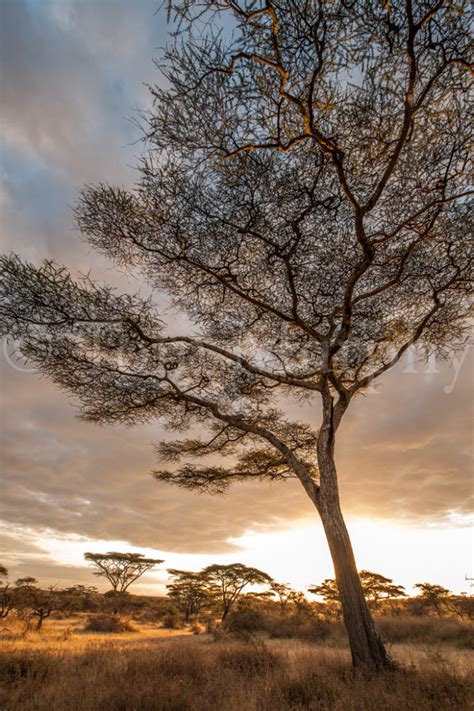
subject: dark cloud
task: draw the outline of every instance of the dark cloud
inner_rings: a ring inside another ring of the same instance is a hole
[[[151,443],[163,436],[159,424],[137,429],[101,428],[76,420],[71,403],[45,381],[5,366],[2,388],[4,396],[2,501],[0,515],[13,523],[41,527],[48,526],[62,533],[77,533],[95,538],[128,540],[133,545],[183,552],[228,552],[227,538],[241,536],[247,528],[271,529],[294,520],[315,515],[298,483],[266,485],[251,484],[235,486],[225,498],[194,494],[155,482],[149,474],[155,463]],[[451,510],[465,515],[470,509],[469,419],[464,413],[467,397],[466,382],[469,373],[467,366],[453,395],[443,393],[443,377],[429,387],[420,377],[393,374],[379,393],[359,400],[340,434],[338,457],[343,501],[348,514],[391,519],[444,520]]]
[[[447,364],[438,366],[440,372],[426,375],[426,366],[420,366],[417,374],[403,373],[401,368],[385,377],[381,391],[356,401],[341,429],[339,451],[342,490],[344,499],[354,512],[366,515],[441,521],[454,512],[465,516],[472,512],[473,494],[472,429],[473,421],[472,392],[473,358],[468,356],[463,363],[454,386],[455,370]]]
[[[257,484],[235,488],[231,496],[222,499],[180,491],[154,481],[149,474],[155,464],[151,442],[161,436],[159,425],[124,431],[119,428],[99,428],[75,419],[73,409],[62,393],[54,391],[46,381],[39,381],[34,374],[21,373],[6,365],[2,385],[4,397],[2,501],[0,505],[0,516],[17,524],[26,523],[31,526],[50,526],[64,533],[77,533],[103,539],[127,539],[133,544],[171,550],[208,552],[228,549],[225,542],[228,535],[241,535],[251,521],[262,521],[266,526],[276,517],[287,517],[292,511],[295,516],[309,508],[299,487],[291,484],[260,489]]]

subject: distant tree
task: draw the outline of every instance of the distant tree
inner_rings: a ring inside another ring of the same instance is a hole
[[[13,598],[8,581],[8,569],[4,565],[0,564],[0,619],[5,619],[9,614],[13,608]]]
[[[199,424],[202,435],[164,443],[159,455],[180,466],[158,467],[157,479],[190,489],[223,492],[233,482],[297,478],[321,517],[334,565],[354,665],[382,669],[392,666],[364,597],[349,536],[340,507],[335,452],[336,435],[351,403],[416,345],[427,355],[462,347],[469,333],[472,256],[468,163],[472,134],[469,94],[471,53],[469,5],[466,0],[315,1],[297,0],[170,0],[183,33],[166,51],[161,65],[167,82],[152,88],[153,109],[143,117],[147,143],[135,192],[99,184],[85,189],[76,212],[78,227],[94,247],[120,267],[145,276],[152,294],[162,291],[194,324],[183,333],[166,331],[159,306],[139,295],[119,294],[86,278],[76,283],[63,267],[47,262],[39,269],[13,256],[2,259],[1,330],[20,342],[20,353],[82,402],[84,418],[96,422],[143,423],[158,417],[178,433]],[[284,414],[285,399],[312,403],[314,428]],[[199,464],[192,460],[217,453],[229,463]],[[195,19],[203,20],[198,32],[192,31]]]
[[[406,597],[406,592],[403,586],[395,585],[392,580],[380,574],[364,570],[359,573],[363,590],[367,601],[377,607],[382,600],[387,601],[396,598]]]
[[[172,582],[167,585],[168,595],[172,600],[184,616],[186,623],[193,617],[199,614],[202,608],[211,604],[211,592],[210,594],[207,578],[202,573],[196,572],[185,571],[174,569],[169,569],[168,572],[172,578]]]
[[[147,558],[143,554],[135,553],[124,553],[118,552],[96,553],[86,552],[84,555],[85,559],[95,567],[94,575],[101,577],[106,578],[112,587],[112,596],[114,603],[114,614],[117,614],[119,605],[130,585],[155,566],[163,563],[163,560]]]
[[[28,630],[31,623],[36,618],[35,630],[40,631],[44,621],[54,612],[62,607],[60,593],[53,586],[46,590],[42,589],[38,587],[36,578],[28,576],[16,580],[13,593],[14,605],[17,615],[25,624]]]
[[[76,584],[62,590],[61,595],[63,603],[63,607],[70,613],[81,611],[89,611],[97,609],[99,596],[98,589],[94,586],[80,584]]]
[[[377,573],[364,570],[359,572],[362,587],[366,600],[375,607],[383,600],[389,600],[395,598],[405,597],[406,593],[403,586],[394,585],[393,580]],[[320,596],[328,603],[339,606],[341,605],[341,601],[337,581],[333,579],[325,579],[321,585],[308,588],[310,593]]]
[[[295,590],[287,584],[274,582],[271,583],[270,589],[274,594],[277,597],[280,607],[282,613],[285,613],[288,607],[288,604],[291,602],[295,595]]]
[[[81,596],[92,595],[98,594],[99,590],[95,586],[80,584],[73,584],[75,585],[65,588],[64,588],[63,592],[68,594]]]
[[[434,610],[440,618],[447,607],[446,606],[452,593],[447,589],[440,585],[427,583],[419,583],[414,586],[416,588],[420,591],[418,598],[424,605]]]
[[[202,572],[207,582],[209,591],[213,596],[219,607],[221,612],[221,619],[223,623],[234,605],[245,588],[250,585],[271,585],[272,579],[269,575],[258,569],[238,564],[221,565],[217,564],[206,567]]]
[[[325,579],[320,585],[308,587],[308,592],[322,598],[324,601],[324,606],[321,613],[325,616],[339,618],[341,614],[342,610],[341,602],[336,581],[332,579]]]
[[[114,592],[119,593],[123,593],[127,591],[130,585],[155,566],[163,563],[163,560],[147,558],[142,554],[136,553],[122,553],[118,552],[96,553],[86,552],[84,555],[85,559],[98,569],[94,571],[94,575],[106,578],[111,585]]]
[[[466,593],[462,593],[459,595],[451,595],[448,601],[449,609],[462,620],[468,619],[473,620],[474,618],[474,597]]]
[[[301,591],[294,591],[291,597],[291,604],[296,610],[298,614],[303,615],[311,616],[313,613],[313,608],[311,604],[308,600],[305,594]]]
[[[340,597],[338,588],[336,580],[332,579],[325,579],[320,585],[316,586],[312,586],[308,587],[308,591],[312,594],[322,597],[326,601],[324,602],[328,602],[340,604]]]

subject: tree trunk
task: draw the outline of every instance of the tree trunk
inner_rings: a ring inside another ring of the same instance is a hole
[[[386,650],[373,620],[361,586],[350,538],[340,508],[336,469],[334,461],[333,437],[324,437],[325,433],[322,430],[318,446],[318,462],[320,473],[320,488],[315,503],[321,518],[328,542],[340,595],[344,619],[352,656],[353,666],[358,669],[376,670],[393,669],[395,665]]]
[[[333,506],[320,503],[319,511],[328,542],[335,570],[335,574],[341,600],[344,619],[352,655],[353,666],[380,669],[393,667],[393,663],[385,649],[383,642],[373,620],[363,593],[350,540],[339,505]]]

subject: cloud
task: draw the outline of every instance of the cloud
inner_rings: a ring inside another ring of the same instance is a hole
[[[442,521],[451,510],[465,515],[472,510],[473,496],[472,475],[472,372],[473,358],[471,353],[464,362],[452,394],[447,394],[446,388],[452,382],[454,371],[448,364],[438,366],[440,373],[426,374],[426,366],[421,366],[417,374],[403,373],[403,366],[385,377],[380,392],[356,401],[341,428],[338,454],[343,498],[354,511],[375,516],[421,518]]]
[[[291,510],[296,516],[309,507],[299,486],[288,484],[282,488],[250,484],[234,489],[232,495],[224,499],[178,491],[170,486],[158,484],[149,474],[155,464],[151,442],[163,435],[158,425],[124,431],[119,428],[100,428],[74,419],[74,410],[63,394],[32,374],[22,373],[6,366],[2,383],[4,401],[2,457],[3,477],[0,517],[13,523],[41,527],[48,526],[64,533],[78,533],[104,539],[125,539],[135,545],[190,552],[227,550],[227,536],[243,534],[250,522],[269,526],[277,518],[286,518]]]
[[[114,178],[120,182],[130,173],[125,164],[131,153],[117,149],[138,137],[131,123],[124,120],[138,103],[143,107],[148,104],[147,93],[142,83],[156,78],[151,59],[166,27],[154,15],[157,5],[151,0],[130,3],[125,0],[98,2],[91,0],[48,0],[44,2],[21,0],[8,0],[1,5],[0,61],[2,68],[3,139],[8,145],[64,171],[80,182]]]
[[[248,529],[272,530],[290,524],[292,520],[315,517],[314,510],[298,483],[236,485],[225,498],[184,492],[153,480],[149,473],[155,464],[151,443],[164,435],[158,423],[132,430],[99,427],[76,420],[74,409],[63,394],[33,374],[22,373],[6,366],[2,383],[4,398],[1,517],[15,524],[52,528],[62,533],[75,533],[102,539],[122,539],[134,545],[181,552],[228,552],[228,536],[238,537]],[[462,414],[467,394],[462,381],[453,395],[445,396],[441,382],[428,388],[421,379],[398,377],[391,375],[381,393],[357,402],[339,436],[338,457],[343,503],[347,514],[379,518],[442,521],[454,510],[461,514],[469,512],[471,488],[468,451],[469,421]],[[413,430],[406,433],[403,413],[412,410]],[[442,410],[443,417],[431,415]]]

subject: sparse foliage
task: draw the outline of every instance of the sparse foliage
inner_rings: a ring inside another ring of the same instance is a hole
[[[278,600],[282,614],[286,611],[289,603],[291,602],[295,595],[295,591],[287,584],[283,583],[279,583],[274,581],[271,585],[270,589],[274,593]]]
[[[215,600],[220,607],[221,619],[225,620],[245,588],[251,585],[269,585],[273,582],[271,577],[263,571],[237,563],[237,564],[224,565],[216,564],[206,567],[202,572],[203,575]]]
[[[458,617],[462,620],[474,620],[474,597],[465,593],[461,593],[460,595],[452,595],[449,599],[449,609]]]
[[[62,605],[60,593],[52,586],[46,590],[42,589],[38,586],[36,578],[29,576],[16,579],[13,593],[13,604],[18,618],[24,622],[26,631],[30,629],[32,622],[36,619],[35,630],[40,631],[42,627],[44,620],[51,616],[52,612],[61,608]]]
[[[314,586],[308,587],[308,591],[312,594],[322,597],[326,602],[334,602],[340,604],[340,597],[338,588],[336,580],[332,579],[326,579],[318,586]]]
[[[440,585],[427,583],[417,583],[415,586],[420,592],[418,597],[421,602],[434,610],[438,616],[442,616],[445,607],[452,593],[447,589]]]
[[[125,593],[131,584],[155,566],[161,564],[163,560],[148,558],[142,554],[136,553],[130,553],[110,552],[102,554],[86,552],[84,555],[85,559],[95,567],[94,575],[106,578],[112,587],[112,592],[120,594]]]
[[[174,569],[169,569],[168,572],[173,581],[167,585],[168,595],[174,603],[183,614],[186,622],[195,616],[198,615],[202,608],[210,605],[212,597],[207,584],[207,579],[202,573],[196,572],[185,571]]]
[[[380,574],[364,570],[359,573],[363,590],[367,600],[376,608],[381,601],[406,597],[406,593],[403,586],[394,584],[392,580]]]

